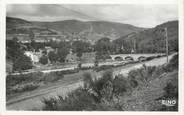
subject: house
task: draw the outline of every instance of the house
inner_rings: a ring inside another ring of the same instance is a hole
[[[30,58],[33,63],[34,64],[38,63],[40,58],[42,55],[42,53],[40,52],[35,52],[29,51],[25,51],[25,53],[24,54],[29,57],[30,57]]]
[[[83,53],[81,59],[83,60],[81,61],[88,62],[94,62],[95,61],[96,53],[94,52],[87,52]]]
[[[65,61],[65,62],[69,63],[73,63],[78,61],[78,58],[76,54],[70,53],[66,56]]]
[[[56,51],[54,49],[48,46],[45,47],[47,54],[52,51]]]
[[[15,36],[18,40],[18,42],[25,43],[30,43],[31,41],[28,34],[7,34],[6,37],[7,40],[12,40]]]
[[[37,38],[36,37],[35,42],[40,43],[45,43],[47,41],[45,39],[41,38]]]

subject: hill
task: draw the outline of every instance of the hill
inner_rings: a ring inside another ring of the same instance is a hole
[[[134,32],[125,36],[120,37],[120,38],[113,41],[122,52],[123,52],[124,49],[124,52],[130,53],[133,48],[136,53],[152,53],[161,52],[165,52],[165,33],[164,28],[167,28],[169,47],[169,52],[178,51],[178,21],[170,21],[165,23],[155,26],[157,27],[152,28],[139,32]],[[125,50],[126,48],[126,52]]]
[[[29,26],[32,24],[30,22],[19,18],[6,17],[6,27],[7,29],[12,28],[18,27],[21,26]]]
[[[30,22],[19,18],[7,17],[6,18],[6,34],[28,34],[32,32],[36,34],[58,34],[53,30],[46,28],[48,27],[43,27],[35,25],[34,24]]]
[[[83,36],[81,37],[87,37],[88,39],[96,41],[96,40],[100,39],[100,38],[105,36],[111,38],[111,40],[117,39],[118,37],[126,35],[130,33],[140,31],[144,29],[142,28],[137,27],[127,24],[117,23],[113,22],[101,21],[85,21],[87,22],[76,20],[64,20],[66,21],[48,22],[32,22],[36,25],[42,26],[44,27],[48,27],[57,31],[61,33],[62,34],[68,33],[69,34],[78,34]]]
[[[141,31],[144,29],[127,24],[117,23],[113,22],[103,21],[86,21],[72,20],[68,20],[52,22],[30,22],[22,19],[9,17],[6,18],[7,26],[6,25],[7,30],[6,33],[9,34],[18,34],[16,33],[23,34],[27,34],[31,31],[33,31],[35,33],[42,33],[59,34],[67,36],[71,38],[75,37],[88,39],[90,41],[95,41],[103,37],[108,37],[112,40],[119,38],[120,36],[124,36],[133,32]]]

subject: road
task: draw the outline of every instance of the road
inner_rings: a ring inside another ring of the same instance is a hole
[[[47,73],[59,71],[72,70],[78,67],[78,64],[77,63],[73,64],[69,64],[60,66],[62,65],[59,65],[59,68],[51,68],[48,66],[49,67],[39,68],[39,67],[35,69],[31,69],[27,71],[24,71],[20,73],[19,72],[11,73],[9,74],[13,75],[26,74],[37,72],[40,72]],[[119,56],[125,57],[129,55],[130,57],[130,55],[134,57],[146,56],[144,57],[155,56],[162,55],[164,54],[157,53],[155,54],[124,54],[110,55],[114,57]],[[103,62],[99,62],[99,66],[106,65],[117,65],[123,62],[125,63],[128,61],[124,60],[126,61],[111,61]],[[91,62],[89,63],[84,63],[83,62],[82,67],[93,67],[94,65],[95,64]],[[52,65],[51,67],[53,67]]]
[[[86,70],[84,71],[80,71],[79,73],[69,74],[71,75],[67,75],[63,78],[71,78],[69,81],[61,80],[55,83],[49,85],[45,87],[39,88],[33,91],[27,92],[8,100],[7,103],[7,110],[31,110],[35,109],[38,110],[42,108],[43,104],[41,101],[44,98],[55,97],[58,95],[64,96],[73,90],[74,90],[80,87],[81,86],[83,86],[82,76],[84,72],[89,71],[93,71],[91,70]],[[161,57],[163,58],[154,59],[150,61],[140,63],[136,64],[132,64],[120,67],[114,68],[113,70],[115,75],[119,74],[123,74],[125,75],[130,71],[134,69],[142,67],[143,63],[144,64],[148,66],[158,66],[166,63],[166,57]],[[94,76],[100,76],[101,74],[101,72],[97,73],[93,72],[94,74]],[[171,59],[174,54],[169,56],[169,59]]]
[[[72,64],[72,65],[61,67],[63,68],[53,69],[39,70],[33,70],[25,71],[20,73],[16,72],[18,73],[11,73],[11,75],[15,75],[26,74],[38,72],[48,73],[53,72],[59,71],[72,70],[78,67],[78,64]],[[112,61],[108,62],[101,62],[100,61],[99,66],[106,65],[116,65],[122,63],[122,61]],[[94,65],[94,63],[84,63],[83,62],[82,67],[93,67]]]

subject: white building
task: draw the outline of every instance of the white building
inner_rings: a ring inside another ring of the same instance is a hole
[[[29,51],[25,51],[25,53],[24,54],[29,57],[31,58],[31,60],[33,63],[34,64],[39,62],[39,59],[41,56],[40,52],[35,52]]]

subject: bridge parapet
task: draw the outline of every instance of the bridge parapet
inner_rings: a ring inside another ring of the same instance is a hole
[[[120,59],[125,60],[129,58],[130,60],[131,58],[135,61],[137,61],[141,58],[145,58],[155,56],[162,56],[166,54],[162,53],[155,53],[153,54],[122,54],[110,55],[113,61],[114,60]]]

